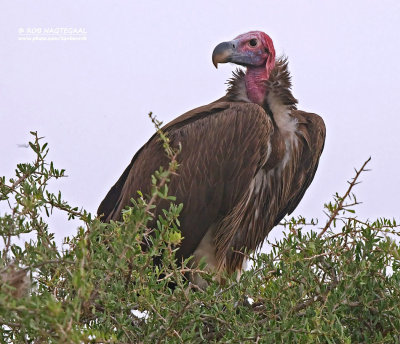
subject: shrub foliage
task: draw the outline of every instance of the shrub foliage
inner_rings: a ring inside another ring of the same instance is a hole
[[[156,171],[152,177],[152,195],[140,194],[123,213],[123,220],[105,224],[86,211],[69,205],[60,194],[49,191],[48,182],[65,176],[65,172],[46,162],[47,144],[32,131],[33,139],[29,144],[34,156],[34,162],[19,164],[13,179],[0,178],[0,202],[9,209],[0,215],[0,234],[3,240],[0,259],[0,341],[6,343],[189,343],[211,342],[232,343],[392,343],[400,341],[400,246],[394,239],[399,233],[395,220],[382,219],[362,221],[356,217],[353,207],[358,203],[352,191],[367,163],[357,172],[343,196],[335,195],[333,201],[325,205],[327,220],[322,228],[313,220],[308,222],[303,218],[292,218],[283,223],[284,238],[272,244],[270,253],[248,256],[253,266],[237,281],[236,276],[227,276],[223,285],[216,283],[203,265],[190,269],[190,259],[177,263],[173,256],[182,239],[179,230],[179,215],[184,205],[175,203],[175,198],[168,193],[168,181],[172,174],[179,173],[177,158],[180,150],[169,147],[168,138],[159,131],[170,160],[169,169]],[[73,237],[65,237],[62,249],[57,246],[47,223],[54,209],[62,210],[69,219],[81,219],[81,225]],[[189,282],[186,277],[192,273],[199,273],[210,285],[204,290]],[[160,199],[166,200],[169,206],[151,227],[155,206]],[[28,232],[33,239],[22,243],[18,238]],[[153,118],[158,130],[160,124]]]

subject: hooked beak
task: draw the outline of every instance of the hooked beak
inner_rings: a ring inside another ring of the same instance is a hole
[[[215,67],[218,68],[218,63],[223,63],[232,62],[232,58],[236,51],[236,49],[237,43],[235,39],[234,41],[224,42],[217,45],[214,50],[212,56],[212,61]]]

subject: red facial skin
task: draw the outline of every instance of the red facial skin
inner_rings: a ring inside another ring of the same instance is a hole
[[[271,72],[275,65],[275,51],[272,40],[268,35],[260,31],[252,31],[235,37],[235,39],[237,46],[236,50],[238,55],[242,55],[245,59],[245,65],[247,68],[247,72],[245,77],[247,92],[250,101],[262,105],[266,94],[266,85],[265,81],[269,78]]]

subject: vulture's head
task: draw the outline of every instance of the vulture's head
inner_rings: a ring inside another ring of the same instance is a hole
[[[268,35],[260,31],[252,31],[238,36],[234,39],[230,41],[221,43],[216,46],[213,52],[212,58],[213,64],[217,67],[219,63],[225,63],[229,62],[244,66],[248,68],[254,68],[265,67],[267,76],[269,75],[275,64],[275,51],[272,40]]]

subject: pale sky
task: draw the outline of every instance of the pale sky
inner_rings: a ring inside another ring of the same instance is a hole
[[[330,201],[335,192],[344,193],[347,181],[370,155],[372,172],[362,175],[363,183],[354,190],[362,203],[358,208],[360,218],[393,217],[400,218],[398,199],[400,188],[399,165],[400,95],[400,2],[363,0],[353,1],[197,1],[111,1],[100,0],[36,1],[1,0],[0,5],[0,155],[0,175],[12,176],[16,163],[34,159],[29,150],[17,147],[30,139],[29,131],[36,131],[48,141],[51,150],[49,158],[60,168],[65,168],[69,177],[52,185],[54,191],[62,190],[65,199],[94,213],[106,193],[119,177],[135,153],[151,136],[154,129],[147,116],[149,110],[166,123],[182,113],[215,100],[225,94],[226,82],[235,66],[227,64],[216,70],[211,62],[211,53],[216,45],[251,30],[260,30],[270,34],[278,54],[287,54],[293,79],[293,92],[299,101],[299,109],[319,114],[324,118],[327,129],[327,140],[315,179],[295,213],[324,220],[323,203]],[[87,32],[86,41],[21,41],[21,33],[33,29],[44,29],[75,28]],[[58,238],[75,233],[77,223],[66,224],[63,216],[57,214],[51,225]]]

